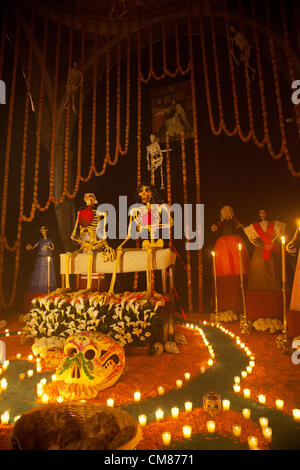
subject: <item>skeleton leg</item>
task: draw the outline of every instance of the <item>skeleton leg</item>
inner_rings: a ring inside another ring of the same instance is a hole
[[[151,267],[151,258],[152,248],[149,246],[147,250],[147,262],[146,271],[147,289],[147,295],[150,296],[151,294],[151,276],[152,272]]]
[[[117,272],[121,255],[122,255],[123,250],[121,249],[117,249],[117,254],[115,262],[113,271],[110,285],[109,292],[111,294],[114,292],[114,288],[116,277]]]
[[[94,252],[90,251],[88,253],[88,264],[87,281],[87,288],[88,290],[91,289],[92,281],[92,277],[93,259],[93,253]]]
[[[69,268],[69,262],[71,254],[71,252],[66,252],[65,255],[65,287],[66,289],[70,289],[70,285]]]

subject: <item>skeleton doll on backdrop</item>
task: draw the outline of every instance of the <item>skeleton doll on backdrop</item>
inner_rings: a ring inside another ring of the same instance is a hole
[[[237,66],[241,63],[245,63],[247,75],[250,81],[255,79],[256,71],[254,68],[249,65],[249,61],[251,53],[251,47],[248,43],[243,33],[239,32],[234,25],[229,26],[231,31],[234,35],[231,38],[231,47],[230,52]],[[240,55],[238,59],[236,56],[234,50],[236,46],[240,51]],[[249,70],[251,70],[252,74],[251,79],[249,75]]]
[[[128,230],[126,239],[121,243],[117,249],[117,254],[109,291],[113,293],[114,286],[119,263],[123,251],[123,247],[128,240],[132,238],[133,223],[136,225],[136,231],[140,233],[140,238],[143,240],[142,245],[142,249],[147,249],[147,267],[146,271],[147,283],[147,293],[151,294],[151,267],[150,265],[152,249],[164,247],[164,243],[163,239],[159,238],[159,229],[165,229],[169,231],[173,223],[172,217],[168,208],[165,204],[161,204],[153,186],[149,184],[141,183],[137,189],[136,198],[137,204],[131,209]]]
[[[150,143],[147,147],[147,167],[148,171],[151,171],[151,180],[155,185],[155,170],[160,168],[161,182],[161,189],[165,189],[164,185],[163,176],[163,154],[167,150],[162,150],[159,144],[158,138],[152,133],[150,136],[151,145]],[[171,151],[171,149],[168,150]]]
[[[94,252],[100,252],[103,261],[105,262],[113,260],[115,255],[113,249],[108,244],[106,240],[106,219],[107,213],[96,210],[95,206],[97,203],[96,196],[92,193],[87,193],[83,196],[87,207],[77,212],[77,218],[71,237],[73,241],[80,244],[80,248],[73,253],[75,254],[83,252],[88,254],[87,290],[91,289],[92,275],[92,270],[93,256]],[[66,289],[70,289],[70,285],[68,271],[69,261],[72,254],[70,253],[66,253]],[[102,237],[97,238],[97,226],[102,218],[104,218]],[[78,225],[79,227],[79,234],[78,231]]]

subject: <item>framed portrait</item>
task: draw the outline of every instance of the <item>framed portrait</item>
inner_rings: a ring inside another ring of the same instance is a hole
[[[151,93],[152,119],[152,131],[155,136],[158,137],[160,142],[165,142],[165,133],[168,132],[169,137],[169,141],[180,140],[182,128],[184,131],[185,138],[193,138],[193,115],[192,108],[191,85],[190,81],[184,81],[176,84],[153,89]]]

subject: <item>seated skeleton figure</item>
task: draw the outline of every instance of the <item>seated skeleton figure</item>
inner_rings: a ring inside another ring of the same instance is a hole
[[[105,234],[106,224],[105,222],[107,214],[106,212],[100,212],[96,210],[95,206],[97,202],[95,195],[92,193],[86,193],[84,196],[84,200],[86,204],[86,208],[77,212],[77,219],[71,237],[73,241],[80,244],[79,249],[73,253],[76,254],[82,252],[88,253],[88,268],[87,289],[91,288],[93,253],[95,252],[99,252],[104,262],[114,260],[115,255],[114,250],[108,245]],[[97,237],[96,230],[101,218],[104,218],[103,231],[101,239]],[[66,288],[70,289],[68,270],[66,271]],[[66,253],[66,265],[69,266],[70,253]]]

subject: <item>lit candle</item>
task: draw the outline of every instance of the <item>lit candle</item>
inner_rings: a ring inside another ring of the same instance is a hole
[[[282,251],[281,249],[282,255],[282,282],[283,286],[285,286],[286,280],[286,269],[285,252],[285,237],[281,237],[282,247]]]
[[[42,402],[43,404],[47,404],[49,401],[49,395],[45,393],[44,393],[42,397]]]
[[[171,433],[167,432],[163,432],[165,433],[162,433],[162,439],[163,443],[165,446],[169,446],[171,443]]]
[[[243,417],[246,419],[250,419],[251,412],[250,409],[244,408],[242,411]]]
[[[252,367],[251,366],[247,366],[246,369],[246,370],[249,375],[252,371]]]
[[[26,379],[25,378],[25,373],[20,373],[19,375],[19,379],[22,380]]]
[[[268,418],[264,417],[261,417],[260,416],[259,421],[261,428],[267,427],[269,422]]]
[[[230,408],[230,401],[226,399],[222,400],[222,406],[224,410],[229,410]]]
[[[139,415],[138,419],[140,426],[144,427],[145,425],[146,427],[147,421],[147,416],[143,414],[141,415]]]
[[[276,402],[276,408],[280,410],[282,410],[284,405],[284,401],[280,399],[276,399],[275,404]]]
[[[234,378],[234,382],[237,384],[239,384],[241,379],[240,378],[239,376],[235,376]]]
[[[4,377],[1,381],[1,387],[2,391],[5,391],[7,388],[8,384],[6,379]]]
[[[192,429],[191,426],[186,425],[182,427],[182,430],[184,438],[190,438],[191,436]]]
[[[218,306],[217,289],[217,284],[216,267],[215,253],[216,252],[212,251],[213,265],[213,272],[214,284],[215,302],[215,311],[217,314],[218,310]],[[204,324],[206,324],[205,322]]]
[[[250,398],[251,393],[250,389],[245,388],[243,391],[244,397],[246,398]]]
[[[178,379],[177,381],[176,379],[176,386],[177,388],[181,388],[182,386],[182,380]]]
[[[57,402],[60,403],[62,403],[63,402],[63,398],[60,396],[57,397]]]
[[[17,359],[20,359],[21,357],[21,353],[18,353],[16,356]]]
[[[249,449],[254,450],[257,448],[257,442],[258,442],[256,437],[252,436],[249,436],[248,439],[248,443]]]
[[[56,380],[56,375],[54,374],[51,376],[52,382],[55,382]]]
[[[50,291],[50,265],[51,257],[49,256],[47,257],[48,265],[48,294]]]
[[[134,400],[135,402],[139,402],[141,398],[141,392],[137,391],[134,393]]]
[[[162,419],[163,419],[164,415],[164,413],[162,409],[158,409],[157,411],[156,409],[156,420],[158,421]]]
[[[187,381],[190,380],[190,373],[188,372],[187,371],[184,375],[184,376]]]
[[[259,403],[264,404],[266,403],[266,399],[265,395],[261,394],[259,396],[258,394],[258,399]]]
[[[267,426],[262,428],[263,436],[269,441],[271,441],[272,437],[272,428]]]
[[[45,385],[47,382],[46,378],[42,378],[40,381],[41,384]]]
[[[14,422],[18,421],[19,418],[20,420],[20,415],[14,417]]]
[[[28,359],[27,357],[28,361],[32,361],[33,359],[33,355],[28,355]]]
[[[214,360],[210,358],[208,361],[208,365],[211,366],[212,366],[214,361],[212,361]]]
[[[300,409],[293,409],[292,411],[294,420],[298,422],[300,421]]]
[[[173,418],[178,418],[179,414],[179,408],[177,407],[173,407],[171,410],[171,414]]]
[[[9,361],[7,360],[5,360],[2,366],[3,368],[3,370],[7,370],[7,369],[9,365]]]
[[[9,416],[9,411],[5,411],[1,416],[1,424],[6,425],[10,424],[9,423],[10,415]]]
[[[28,370],[27,373],[28,377],[32,377],[33,375],[33,370]]]
[[[235,385],[234,383],[233,388],[236,393],[239,393],[241,389],[240,385],[236,384]]]
[[[253,360],[249,361],[249,366],[253,368],[255,365],[255,361],[251,361]]]
[[[187,411],[191,411],[192,409],[192,402],[185,402],[185,410]]]
[[[233,425],[232,428],[233,435],[236,437],[239,437],[241,434],[241,425]]]
[[[36,366],[36,370],[39,374],[42,370],[42,368],[40,364],[37,364]]]
[[[214,433],[215,431],[215,422],[213,421],[207,421],[206,426],[207,424],[207,431],[210,433]]]
[[[246,371],[242,371],[241,374],[242,377],[245,378],[247,377],[247,372]]]
[[[163,386],[159,386],[157,389],[159,395],[163,395],[165,392],[165,390]]]
[[[107,406],[110,407],[114,407],[114,399],[112,398],[108,398],[107,401]]]

